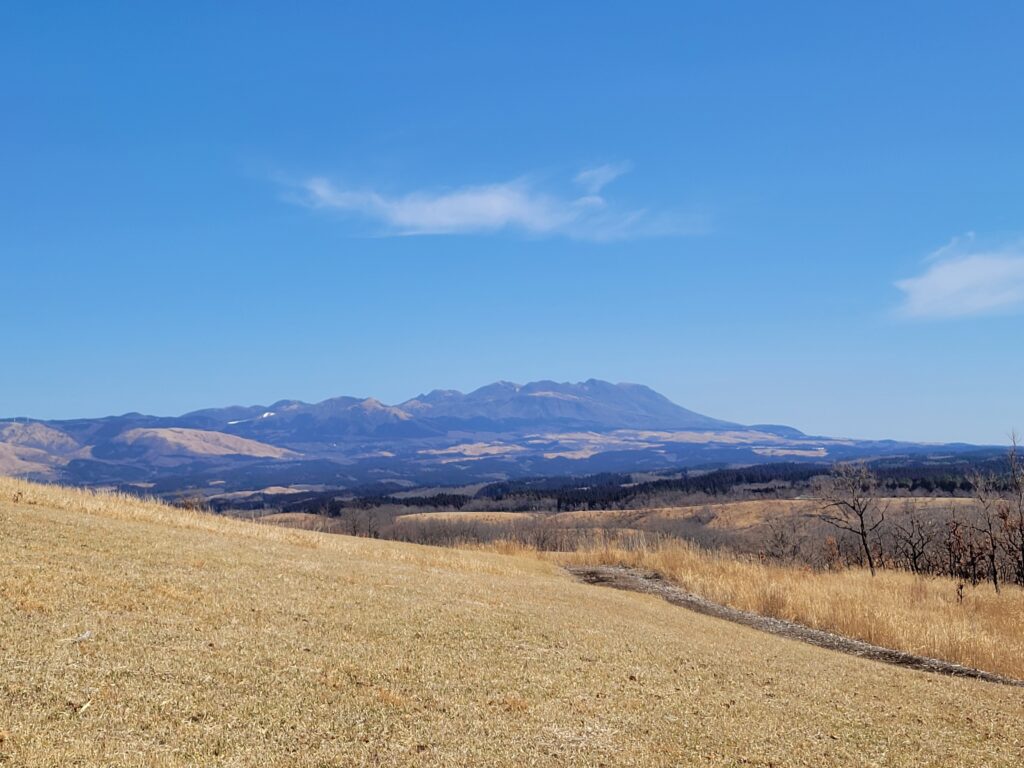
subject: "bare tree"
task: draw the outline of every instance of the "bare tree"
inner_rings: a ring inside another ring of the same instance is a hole
[[[863,464],[841,464],[835,466],[830,476],[819,484],[818,493],[821,504],[817,517],[835,528],[854,534],[859,540],[864,558],[873,577],[876,573],[876,559],[870,542],[884,522],[887,506],[880,503],[877,494],[877,477]]]
[[[989,576],[996,592],[1000,592],[999,575],[999,567],[1000,529],[1005,527],[1002,523],[1002,502],[995,478],[990,473],[986,474],[978,472],[971,476],[970,481],[974,490],[974,497],[979,507],[975,520],[971,525],[972,530],[980,536],[985,549],[985,558],[988,564]]]
[[[892,529],[897,555],[903,558],[910,570],[916,574],[924,572],[928,566],[928,554],[934,538],[934,527],[919,515],[912,502],[908,501],[905,505],[903,518],[892,522]]]
[[[946,554],[946,571],[948,576],[961,580],[969,577],[968,556],[969,547],[967,534],[971,533],[970,528],[953,511],[946,524],[946,531],[944,539],[944,543]]]
[[[794,516],[780,519],[768,519],[767,524],[769,531],[764,547],[764,551],[767,556],[777,561],[788,563],[799,562],[803,557],[803,551],[808,538],[801,524],[802,520]]]
[[[1000,505],[999,514],[1005,545],[1011,561],[1016,583],[1024,586],[1024,461],[1020,456],[1017,436],[1015,432],[1012,436],[1012,443],[1008,456],[1009,469],[1008,490]]]

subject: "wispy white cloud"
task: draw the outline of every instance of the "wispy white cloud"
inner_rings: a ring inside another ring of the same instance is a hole
[[[903,293],[902,314],[913,317],[955,317],[998,313],[1024,308],[1024,242],[993,249],[979,248],[972,233],[936,251],[928,257],[926,270],[918,276],[899,281],[895,284]]]
[[[695,234],[708,229],[701,217],[654,214],[646,210],[624,209],[611,204],[601,193],[608,184],[628,170],[626,165],[606,165],[581,171],[574,180],[586,193],[579,197],[542,190],[535,181],[525,178],[491,184],[467,186],[445,191],[417,191],[390,196],[374,190],[349,188],[321,177],[308,179],[300,185],[302,202],[313,207],[333,210],[368,219],[384,227],[385,233],[394,235],[483,234],[513,229],[534,236],[559,235],[584,240],[611,240],[632,237]]]
[[[617,178],[629,172],[631,165],[627,163],[620,163],[616,164],[605,164],[580,171],[573,180],[584,189],[589,196],[599,195],[602,189]]]

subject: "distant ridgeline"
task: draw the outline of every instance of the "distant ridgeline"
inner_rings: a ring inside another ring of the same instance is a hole
[[[372,398],[337,397],[314,404],[285,399],[274,404],[207,409],[169,418],[133,413],[102,418],[47,421],[24,418],[0,420],[0,473],[38,480],[107,487],[168,497],[197,496],[219,503],[241,502],[247,494],[276,495],[340,490],[367,496],[361,489],[377,487],[385,493],[422,487],[457,488],[505,483],[517,493],[543,488],[525,478],[581,477],[608,474],[660,474],[781,462],[814,465],[861,458],[943,462],[992,452],[965,445],[931,446],[895,441],[862,441],[813,436],[783,425],[745,425],[706,416],[678,406],[645,385],[612,383],[592,379],[581,383],[535,382],[523,385],[500,382],[466,393],[440,389],[391,406]],[[613,491],[579,489],[569,504],[597,503]],[[705,483],[691,471],[684,483]],[[695,485],[655,488],[685,492]],[[600,489],[617,483],[598,481]]]

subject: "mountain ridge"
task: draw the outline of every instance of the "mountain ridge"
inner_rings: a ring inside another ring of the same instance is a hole
[[[650,471],[706,466],[738,465],[784,460],[825,462],[862,457],[922,454],[940,447],[893,441],[855,441],[808,435],[784,424],[742,425],[685,409],[645,385],[589,379],[581,382],[536,381],[519,384],[500,380],[468,392],[436,389],[393,405],[371,397],[336,396],[316,403],[282,399],[271,404],[198,409],[175,417],[133,413],[91,419],[43,420],[24,418],[0,421],[0,473],[82,485],[105,485],[165,494],[254,490],[270,486],[344,488],[373,483],[452,485],[529,476],[580,474],[607,471]]]

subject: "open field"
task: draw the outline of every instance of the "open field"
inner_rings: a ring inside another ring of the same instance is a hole
[[[273,513],[254,518],[259,523],[269,525],[328,533],[344,533],[341,522],[322,515],[300,512],[285,512],[281,513]]]
[[[709,552],[680,541],[630,548],[604,547],[554,555],[559,562],[577,565],[621,565],[652,570],[689,592],[725,605],[790,621],[913,654],[937,658],[1024,680],[1024,589],[1006,584],[998,595],[988,583],[965,587],[962,599],[958,597],[958,581],[944,577],[916,575],[900,570],[880,570],[874,578],[863,568],[823,571],[772,564],[725,552]]]
[[[742,500],[666,507],[550,512],[446,511],[404,511],[400,508],[359,511],[342,510],[349,523],[319,523],[319,529],[350,533],[367,533],[367,519],[373,518],[380,536],[407,541],[454,546],[508,539],[542,550],[592,549],[619,544],[621,539],[642,531],[652,542],[664,538],[696,542],[706,549],[723,549],[821,568],[861,564],[860,542],[847,532],[839,531],[820,518],[821,502],[814,498]],[[922,571],[954,573],[949,564],[954,563],[967,581],[973,571],[985,579],[984,569],[971,568],[965,539],[947,537],[954,519],[961,535],[977,522],[979,507],[972,499],[948,497],[900,497],[879,499],[879,507],[887,510],[887,526],[875,537],[876,557],[890,566],[909,567],[907,540],[896,535],[910,529],[918,533],[915,565]],[[267,516],[263,521],[296,524],[283,516]],[[943,548],[951,541],[965,544],[954,553]]]
[[[535,557],[440,549],[263,526],[133,501],[0,479],[0,764],[13,766],[110,765],[324,766],[329,765],[602,765],[1012,766],[1024,758],[1024,693],[1017,689],[902,670],[814,648],[685,611],[656,598],[577,584],[551,563]]]
[[[710,529],[736,532],[763,526],[770,522],[788,519],[802,519],[814,514],[821,507],[817,499],[769,499],[669,507],[657,507],[637,509],[573,511],[554,513],[472,511],[442,512],[418,512],[398,516],[397,521],[425,523],[433,521],[496,524],[512,524],[541,519],[552,525],[561,527],[619,525],[625,522],[634,527],[652,528],[669,521],[693,521]],[[975,506],[971,499],[939,497],[881,499],[881,503],[897,510],[909,503],[922,512],[941,512],[954,508],[962,510]]]
[[[438,512],[434,513],[416,513],[397,516],[396,521],[400,523],[452,524],[465,522],[505,527],[531,520],[536,517],[529,513],[495,512]],[[274,512],[250,517],[261,524],[328,533],[351,533],[351,524],[346,520],[308,512]],[[234,515],[245,520],[246,514],[242,512]]]

